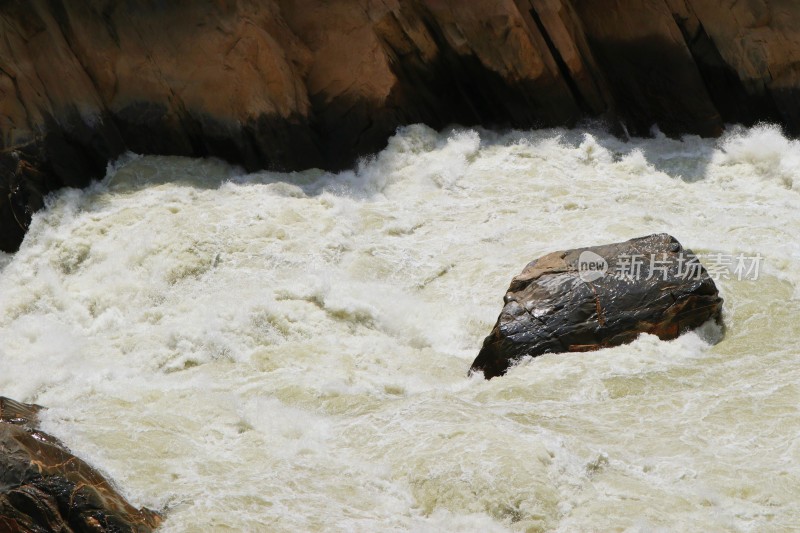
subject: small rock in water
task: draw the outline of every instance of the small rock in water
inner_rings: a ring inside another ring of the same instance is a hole
[[[81,532],[150,533],[161,523],[161,516],[145,508],[137,509],[127,502],[102,475],[86,463],[73,455],[58,440],[36,428],[37,413],[43,408],[37,405],[20,403],[0,396],[0,532]]]
[[[721,322],[722,299],[713,280],[694,254],[668,234],[656,234],[619,243],[554,252],[531,262],[513,279],[504,299],[505,304],[496,324],[471,367],[470,372],[482,371],[486,379],[505,374],[509,366],[524,357],[550,353],[587,351],[629,343],[642,333],[654,334],[664,340],[672,339],[712,319]]]

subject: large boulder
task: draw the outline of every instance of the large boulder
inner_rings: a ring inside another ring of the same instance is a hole
[[[550,353],[587,351],[631,342],[641,333],[651,333],[665,340],[671,339],[712,319],[721,322],[722,302],[714,282],[694,254],[668,234],[657,234],[613,244],[554,252],[533,261],[513,280],[504,298],[505,305],[492,331],[472,365],[470,372],[482,371],[486,379],[504,374],[512,364],[524,357]]]
[[[147,509],[136,509],[124,499],[104,477],[89,465],[69,452],[58,440],[36,428],[36,418],[41,406],[20,403],[0,396],[0,531],[9,533],[22,532],[45,533],[58,531],[63,533],[82,532],[147,533],[154,530],[161,520],[158,514]]]

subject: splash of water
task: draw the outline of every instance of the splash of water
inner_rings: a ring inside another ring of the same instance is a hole
[[[83,191],[61,190],[35,218],[19,253],[0,257],[0,392],[50,406],[44,426],[118,481],[135,504],[168,510],[164,531],[393,530],[523,531],[648,530],[780,530],[800,521],[795,503],[800,497],[798,327],[800,288],[798,145],[771,126],[731,130],[718,141],[695,138],[619,141],[600,131],[547,130],[501,134],[480,130],[435,131],[415,125],[399,131],[384,151],[348,172],[245,173],[218,161],[129,156],[110,167],[107,178]],[[548,355],[519,365],[501,380],[466,379],[466,370],[496,318],[507,283],[529,260],[555,249],[617,241],[667,231],[698,253],[760,254],[765,258],[758,280],[721,279],[728,335],[713,347],[695,333],[667,343],[645,335],[631,345],[585,354]]]

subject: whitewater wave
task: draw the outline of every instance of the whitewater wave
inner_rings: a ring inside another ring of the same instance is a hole
[[[770,126],[732,129],[719,139],[617,139],[599,130],[490,131],[458,128],[439,133],[417,124],[401,129],[385,150],[345,172],[246,173],[221,161],[128,155],[111,165],[105,179],[82,191],[64,190],[47,199],[17,255],[0,255],[0,390],[4,395],[48,405],[43,426],[115,479],[134,504],[168,510],[164,531],[392,530],[431,531],[744,530],[785,529],[800,521],[797,398],[800,289],[798,144]],[[618,241],[666,231],[700,254],[760,254],[764,260],[757,280],[719,279],[728,332],[715,346],[696,332],[667,343],[646,335],[629,345],[592,353],[549,355],[522,362],[501,379],[468,378],[465,372],[497,316],[508,281],[532,259],[553,250]]]

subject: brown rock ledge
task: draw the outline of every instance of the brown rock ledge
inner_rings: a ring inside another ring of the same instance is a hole
[[[250,169],[344,168],[358,156],[379,150],[399,125],[422,122],[437,129],[453,123],[494,127],[571,126],[585,116],[605,120],[614,131],[646,136],[655,123],[667,134],[718,135],[726,122],[778,121],[794,134],[800,126],[800,4],[791,0],[470,0],[197,0],[190,2],[114,2],[107,0],[8,0],[0,3],[0,216],[0,250],[16,251],[34,211],[42,207],[44,194],[61,187],[81,187],[104,173],[106,163],[127,149],[138,153],[220,157]]]
[[[121,496],[106,479],[85,462],[71,454],[58,440],[36,428],[37,413],[41,410],[40,406],[20,403],[0,396],[0,531],[10,533],[88,532],[147,533],[154,530],[161,521],[159,514],[147,509],[136,509]]]

